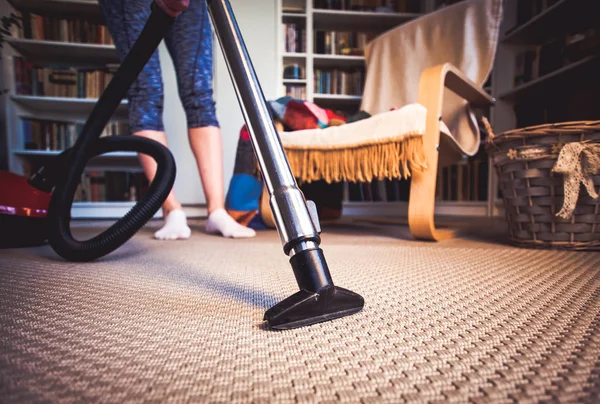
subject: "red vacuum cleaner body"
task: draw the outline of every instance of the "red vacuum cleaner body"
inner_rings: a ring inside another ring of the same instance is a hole
[[[51,194],[39,190],[30,185],[27,178],[7,171],[0,171],[0,248],[11,248],[37,246],[47,242],[47,217]]]

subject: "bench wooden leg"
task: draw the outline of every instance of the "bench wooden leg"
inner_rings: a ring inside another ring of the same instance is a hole
[[[433,158],[428,159],[429,165],[428,169],[421,173],[415,173],[412,178],[411,183],[408,216],[409,228],[411,233],[416,239],[432,241],[439,241],[455,237],[456,233],[453,229],[436,229],[434,219],[437,170],[437,151],[431,154],[435,155],[435,163]],[[431,168],[435,165],[435,169]]]
[[[422,172],[416,172],[412,174],[409,200],[408,215],[409,229],[414,238],[423,240],[438,241],[453,237],[455,232],[448,230],[442,230],[436,229],[434,221],[435,199],[438,164],[438,152],[440,141],[440,124],[442,109],[442,100],[445,76],[445,64],[425,70],[422,74],[419,86],[419,103],[427,108],[426,132],[423,138],[423,145],[428,168]]]

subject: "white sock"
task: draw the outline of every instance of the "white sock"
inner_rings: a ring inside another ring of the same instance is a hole
[[[182,209],[171,210],[167,216],[163,227],[155,233],[155,238],[163,240],[167,240],[186,239],[190,237],[191,231],[187,224],[187,217]]]
[[[209,233],[221,233],[222,236],[232,238],[245,238],[254,237],[257,233],[252,229],[244,226],[235,221],[224,209],[218,209],[211,213],[208,218],[206,225],[206,231]]]

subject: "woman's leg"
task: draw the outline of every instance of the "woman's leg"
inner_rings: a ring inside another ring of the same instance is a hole
[[[130,130],[134,135],[152,139],[168,147],[162,119],[163,109],[163,87],[158,50],[152,56],[128,91],[128,105]],[[105,19],[119,53],[121,60],[125,58],[141,32],[149,17],[151,0],[100,0],[99,4],[105,16]],[[191,233],[180,205],[172,189],[163,206],[163,215],[166,221],[165,226],[155,233],[155,237],[159,239],[168,239],[189,238]],[[153,180],[157,169],[157,165],[154,159],[147,155],[139,154],[139,160],[149,181]]]
[[[208,232],[221,234],[226,237],[253,237],[256,231],[238,224],[225,210],[224,196],[223,155],[221,133],[216,115],[212,89],[213,69],[212,49],[213,45],[210,21],[205,0],[191,0],[188,8],[177,19],[173,27],[165,39],[166,44],[172,57],[176,71],[179,94],[186,113],[190,146],[196,159],[206,199],[209,216],[206,227]]]

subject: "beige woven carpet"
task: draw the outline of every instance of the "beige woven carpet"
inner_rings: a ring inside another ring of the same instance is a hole
[[[236,241],[204,235],[197,227],[190,242],[160,242],[150,239],[154,223],[115,253],[100,261],[83,265],[61,262],[48,247],[0,251],[0,402],[220,402],[421,402],[430,401],[522,402],[551,400],[597,402],[600,398],[600,253],[537,251],[514,248],[495,241],[503,234],[477,231],[466,238],[437,244],[408,241],[406,231],[387,226],[362,225],[328,227],[323,235],[323,247],[336,283],[364,295],[366,306],[360,314],[306,328],[280,332],[266,330],[261,322],[265,309],[298,290],[275,231],[263,232],[254,240]]]

